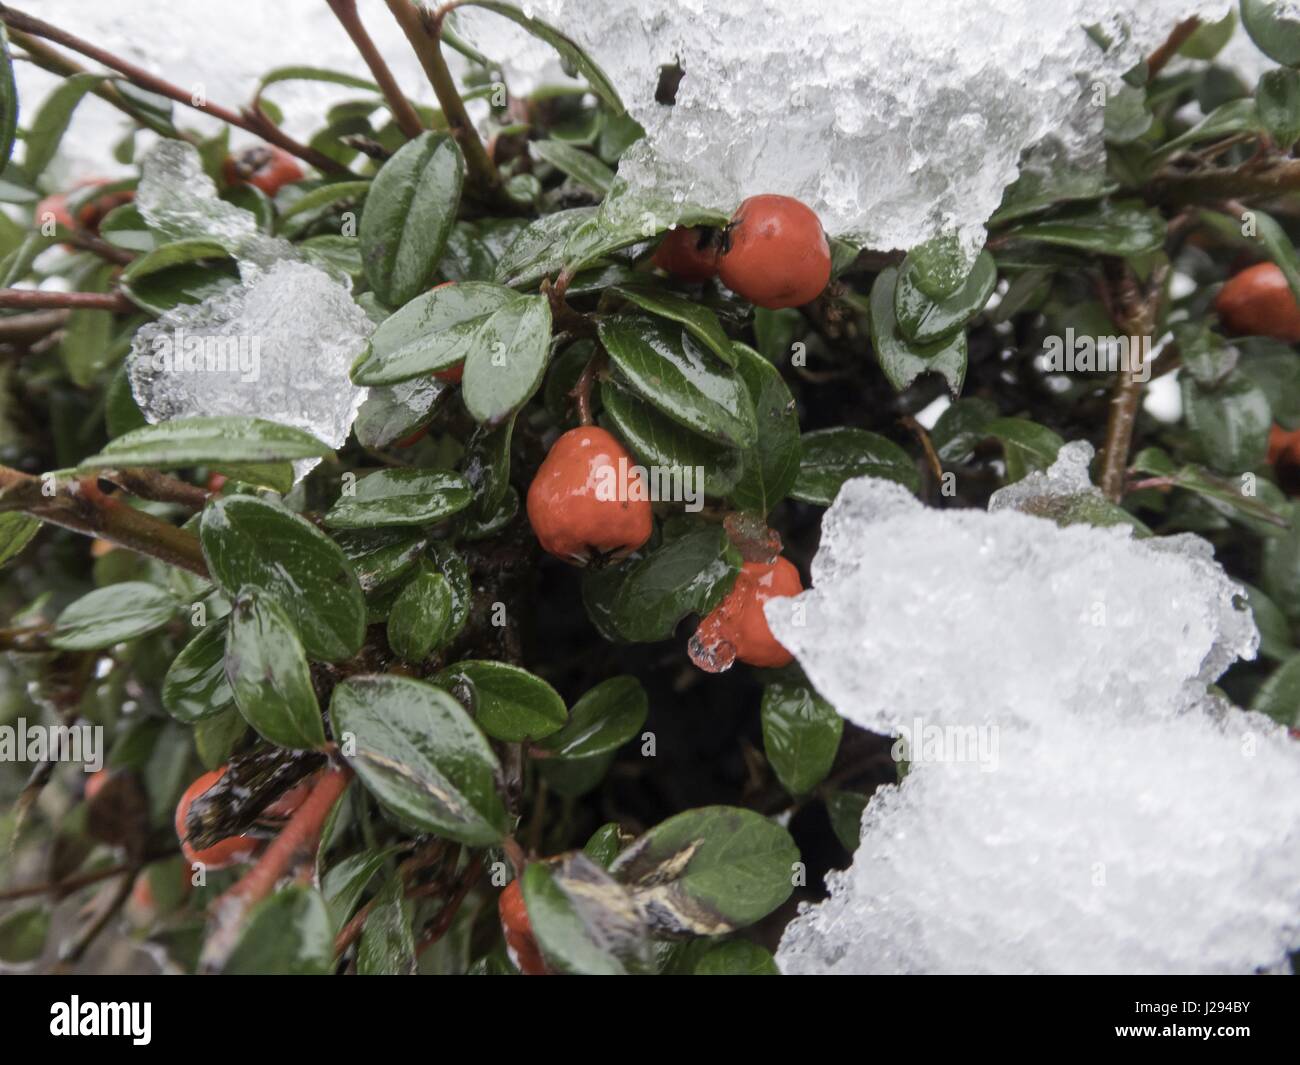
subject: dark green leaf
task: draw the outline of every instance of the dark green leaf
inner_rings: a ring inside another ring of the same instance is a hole
[[[365,921],[358,950],[357,969],[359,975],[414,975],[416,966],[416,948],[413,928],[411,904],[404,900],[405,880],[399,875],[394,875],[386,881]]]
[[[404,659],[413,663],[421,662],[436,649],[444,645],[449,638],[452,618],[453,594],[450,583],[442,574],[421,570],[405,586],[394,602],[388,616],[387,635],[390,646]]]
[[[514,287],[528,287],[548,276],[558,274],[565,264],[564,249],[573,232],[596,218],[597,209],[593,207],[580,207],[545,215],[526,227],[501,256],[496,269],[496,281]]]
[[[442,286],[415,299],[382,322],[371,336],[369,344],[352,369],[353,380],[360,385],[394,384],[450,367],[463,360],[480,329],[498,311],[521,298],[509,288],[480,282],[465,283]]]
[[[81,597],[63,610],[56,621],[50,643],[59,649],[81,651],[107,648],[116,643],[136,638],[157,630],[168,623],[177,613],[178,605],[174,597],[155,585],[140,581],[127,581],[97,589]]]
[[[201,515],[200,540],[212,577],[229,596],[238,595],[246,586],[262,593],[282,606],[296,625],[305,650],[311,658],[334,661],[352,656],[360,647],[364,636],[365,608],[361,587],[338,545],[309,522],[278,504],[248,496],[234,496],[211,500]]]
[[[704,305],[669,291],[639,284],[613,286],[613,291],[650,313],[680,324],[714,354],[729,366],[737,367],[738,359],[732,345],[714,312]]]
[[[391,468],[377,471],[357,480],[352,494],[344,493],[325,516],[325,524],[334,528],[350,529],[431,524],[444,519],[468,506],[472,498],[470,487],[460,475],[448,471],[407,468]]]
[[[846,480],[861,476],[880,477],[895,481],[916,493],[920,488],[920,476],[912,459],[902,448],[881,436],[861,429],[844,427],[815,431],[804,435],[801,440],[802,457],[798,476],[790,492],[795,499],[823,506],[829,506]]]
[[[83,461],[79,468],[90,469],[123,466],[143,466],[171,468],[228,463],[261,463],[328,456],[333,453],[328,446],[302,430],[257,418],[237,416],[184,418],[160,423],[129,432],[111,441],[96,455]]]
[[[497,845],[508,830],[508,815],[495,785],[500,769],[489,743],[454,698],[432,684],[396,675],[354,676],[336,686],[330,708],[333,732],[343,754],[367,788],[383,806],[408,825],[474,846]]]
[[[843,720],[830,705],[807,686],[776,683],[765,686],[762,702],[761,715],[765,754],[782,785],[792,794],[801,795],[811,791],[828,773],[838,751],[843,728]]]
[[[39,177],[54,157],[75,109],[87,93],[104,82],[102,74],[80,73],[66,76],[40,105],[25,132],[24,139],[26,145],[23,168],[27,175],[33,179]]]
[[[264,738],[275,745],[293,749],[313,749],[323,747],[325,738],[320,710],[317,704],[306,656],[289,615],[272,600],[246,591],[234,602],[229,618],[224,670],[236,703],[243,717]]]
[[[1189,376],[1181,380],[1185,422],[1196,439],[1207,463],[1220,472],[1233,473],[1255,469],[1265,461],[1272,415],[1268,398],[1252,380],[1240,373],[1233,373],[1215,390],[1204,389]]]
[[[1294,9],[1271,0],[1241,0],[1241,18],[1248,35],[1260,50],[1270,58],[1286,66],[1293,67],[1300,66],[1300,18],[1294,14]]]
[[[976,397],[955,400],[940,416],[930,433],[932,443],[942,464],[962,464],[970,458],[978,444],[988,436],[986,426],[998,416],[996,405],[987,400]]]
[[[233,706],[234,697],[225,673],[226,619],[219,619],[203,627],[177,655],[164,678],[161,695],[163,706],[173,717],[188,724],[220,713]]]
[[[507,742],[520,742],[550,735],[563,727],[568,718],[563,701],[550,685],[522,668],[503,662],[487,660],[463,660],[443,669],[434,679],[437,684],[466,698],[476,722],[492,737]]]
[[[777,368],[753,350],[742,344],[735,344],[735,350],[739,360],[738,370],[753,403],[758,423],[757,443],[743,453],[743,473],[730,498],[735,507],[765,515],[791,491],[799,475],[802,450],[795,401]]]
[[[619,315],[600,321],[599,335],[626,386],[670,418],[710,439],[740,447],[752,447],[757,438],[755,411],[742,378],[726,366],[715,364],[689,333],[674,323],[637,316]]]
[[[0,919],[0,960],[10,964],[23,964],[36,960],[43,952],[50,925],[50,910],[47,906],[37,905],[14,910]]]
[[[895,293],[899,272],[898,268],[890,267],[880,272],[873,284],[870,297],[872,343],[878,362],[890,383],[898,392],[906,389],[921,375],[932,372],[942,375],[954,397],[960,392],[967,366],[967,342],[965,332],[959,331],[941,341],[926,345],[911,344],[901,335],[895,319]]]
[[[0,170],[8,166],[12,153],[16,132],[19,102],[14,77],[7,31],[0,26]]]
[[[993,257],[986,251],[979,254],[969,275],[956,292],[938,301],[926,295],[916,283],[914,272],[908,269],[900,274],[895,291],[895,312],[898,329],[911,342],[922,345],[937,342],[960,329],[984,308],[997,282],[997,268]]]
[[[551,310],[546,298],[539,295],[515,299],[492,314],[474,334],[467,350],[461,394],[471,415],[482,424],[495,425],[525,404],[539,387],[546,365],[551,339]]]
[[[361,220],[358,237],[366,276],[377,295],[387,306],[400,307],[426,288],[434,275],[459,207],[465,162],[453,138],[428,131],[399,149],[384,165],[374,179]]]
[[[750,810],[714,805],[684,812],[657,825],[620,854],[610,869],[614,877],[629,888],[656,935],[667,937],[723,934],[756,922],[782,904],[792,893],[794,864],[800,860],[799,852],[786,829]]]
[[[716,606],[730,589],[741,567],[741,560],[719,525],[700,525],[665,540],[642,557],[600,570],[589,570],[584,577],[583,596],[588,612],[602,631],[615,638],[630,642],[652,642],[670,638],[680,620],[688,614],[705,614]]]
[[[530,148],[539,158],[560,170],[574,180],[602,196],[608,192],[614,179],[614,173],[594,155],[557,140],[531,141]]]
[[[0,513],[0,567],[19,555],[40,529],[41,523],[38,519],[19,512]]]
[[[1054,462],[1063,442],[1059,435],[1043,426],[1023,418],[997,418],[987,424],[984,431],[989,436],[997,438],[1003,445],[1007,468],[1007,482],[1019,481],[1028,472],[1046,469]]]
[[[1106,255],[1121,256],[1135,256],[1158,249],[1165,240],[1165,221],[1159,213],[1135,202],[1125,201],[1117,202],[1104,201],[1096,203],[1062,209],[1053,218],[1024,224],[1012,230],[1009,235],[1020,239],[1037,241]]]
[[[335,929],[341,929],[352,914],[373,877],[396,851],[396,847],[382,850],[368,850],[345,858],[330,868],[321,879],[321,890],[327,904]]]
[[[851,853],[855,851],[860,841],[861,833],[861,818],[868,801],[866,796],[853,792],[839,790],[831,793],[826,799],[827,810],[836,836],[843,846]]]
[[[639,681],[633,676],[618,676],[605,681],[586,692],[570,709],[568,723],[560,730],[547,737],[539,746],[561,758],[585,758],[614,751],[635,737],[643,727],[648,711],[648,698]]]
[[[1300,727],[1300,653],[1287,658],[1269,677],[1260,688],[1251,703],[1250,709],[1264,714],[1289,727]]]
[[[767,950],[749,941],[736,939],[710,946],[694,963],[693,974],[702,976],[759,975],[781,975],[775,960]]]
[[[1256,92],[1256,99],[1259,116],[1265,128],[1276,144],[1286,152],[1300,137],[1300,72],[1287,68],[1278,68],[1261,74]]]

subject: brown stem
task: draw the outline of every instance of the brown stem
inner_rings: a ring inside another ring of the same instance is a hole
[[[220,971],[235,945],[245,918],[253,907],[272,892],[281,879],[292,871],[300,862],[309,859],[318,843],[327,817],[348,786],[353,773],[346,767],[332,767],[322,772],[311,792],[251,869],[219,898],[213,906],[211,924],[201,957],[201,968],[206,971]]]
[[[137,863],[133,861],[118,864],[60,880],[46,882],[0,891],[0,901],[8,901],[49,894],[61,896],[102,881],[136,868]]]
[[[128,469],[104,469],[95,471],[98,477],[111,483],[128,493],[150,501],[178,504],[193,510],[201,510],[209,497],[206,490],[149,468],[132,468]]]
[[[1115,286],[1114,304],[1117,309],[1116,322],[1131,340],[1129,366],[1120,371],[1111,403],[1101,461],[1100,487],[1107,499],[1118,504],[1124,493],[1126,469],[1146,374],[1142,354],[1141,339],[1153,337],[1168,265],[1155,269],[1144,291],[1140,291],[1135,277],[1127,266]]]
[[[87,250],[109,262],[118,265],[126,265],[134,261],[136,257],[132,252],[112,244],[98,236],[85,230],[78,228],[69,231],[68,241],[81,249]]]
[[[903,425],[909,429],[917,438],[921,445],[931,472],[937,484],[941,484],[943,479],[943,468],[928,432],[914,417],[906,416],[901,419]]]
[[[0,342],[29,343],[42,338],[60,329],[66,325],[70,311],[65,308],[56,308],[36,311],[26,314],[17,315],[0,319]]]
[[[418,137],[425,129],[417,112],[400,88],[390,70],[366,29],[357,11],[356,0],[325,0],[355,45],[381,89],[399,127],[408,139]]]
[[[594,424],[592,408],[592,392],[594,385],[606,362],[606,357],[602,348],[587,363],[570,393],[575,402],[577,415],[580,425],[587,426]]]
[[[59,960],[61,966],[71,965],[79,961],[127,901],[131,894],[134,882],[140,867],[138,861],[123,872],[116,888],[109,901],[95,918],[81,931],[73,942],[62,954]]]
[[[432,86],[450,130],[462,149],[468,170],[474,182],[481,191],[491,197],[498,195],[501,187],[500,174],[489,156],[473,123],[470,119],[442,54],[440,37],[442,8],[436,16],[423,11],[409,0],[386,0],[387,5],[413,48]]]
[[[205,577],[210,576],[197,536],[102,493],[91,478],[58,482],[28,475],[0,465],[0,512],[21,511],[39,519],[89,536],[96,537]]]
[[[1244,199],[1277,197],[1300,189],[1300,159],[1278,157],[1265,161],[1262,166],[1258,162],[1229,168],[1209,168],[1186,173],[1166,169],[1152,180],[1146,194],[1149,200],[1178,206],[1230,198]]]
[[[117,313],[126,313],[138,309],[123,293],[62,292],[26,289],[0,289],[0,308],[51,309],[92,309],[105,310]]]
[[[1154,78],[1164,67],[1200,25],[1200,18],[1193,16],[1177,24],[1164,43],[1155,50],[1147,59],[1148,80]]]
[[[527,864],[527,859],[524,851],[520,844],[511,836],[507,836],[502,843],[502,848],[514,869],[517,876],[522,876]]]
[[[51,24],[6,5],[0,5],[0,19],[13,30],[49,40],[77,52],[118,72],[139,87],[200,111],[256,135],[307,162],[322,172],[347,174],[346,168],[322,153],[298,142],[262,118],[248,114],[241,114],[219,105],[205,101],[196,103],[194,95],[99,47]]]

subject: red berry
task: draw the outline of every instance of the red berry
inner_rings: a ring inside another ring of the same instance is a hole
[[[770,599],[796,595],[803,590],[798,570],[787,560],[779,556],[773,564],[746,561],[731,590],[720,604],[702,620],[690,643],[689,650],[693,663],[708,672],[722,672],[738,660],[757,667],[774,668],[787,665],[793,657],[772,635],[763,611],[763,604]]]
[[[176,831],[186,859],[192,863],[202,863],[210,869],[219,869],[251,859],[258,849],[258,841],[240,836],[224,839],[203,850],[196,850],[187,843],[188,831],[186,822],[191,805],[197,798],[205,793],[222,777],[227,769],[223,767],[203,774],[188,787],[178,803],[175,818]]]
[[[87,802],[93,801],[96,796],[109,781],[109,772],[106,768],[95,772],[88,777],[84,786],[84,796]]]
[[[51,215],[58,224],[69,229],[82,229],[97,235],[101,221],[114,209],[134,200],[134,192],[128,188],[87,198],[78,209],[75,221],[69,204],[70,194],[60,193],[49,196],[40,201],[36,208],[35,219],[38,226],[44,223],[46,214]],[[107,179],[96,178],[80,182],[72,188],[74,192],[80,189],[108,185]]]
[[[294,157],[282,149],[272,146],[257,146],[227,157],[223,165],[223,177],[228,185],[251,184],[272,198],[285,185],[302,180],[304,172]]]
[[[228,481],[228,476],[214,472],[209,475],[206,487],[207,491],[212,494],[219,493]]]
[[[1274,263],[1261,263],[1240,272],[1226,282],[1215,299],[1215,308],[1227,328],[1237,335],[1265,336],[1289,343],[1300,342],[1300,310],[1282,271]]]
[[[500,895],[498,905],[500,919],[509,955],[518,970],[525,975],[546,975],[548,971],[532,929],[522,893],[520,882],[517,878],[509,884]]]
[[[830,280],[831,260],[829,245],[818,217],[812,210],[793,198],[776,195],[760,195],[746,199],[734,214],[726,231],[725,248],[719,258],[719,274],[723,282],[740,296],[761,307],[775,309],[805,305],[821,294]]]
[[[715,276],[718,271],[718,250],[716,230],[705,227],[682,228],[678,227],[667,234],[652,257],[653,264],[678,279],[687,282],[703,282]]]
[[[1275,423],[1271,428],[1268,445],[1267,461],[1270,465],[1287,464],[1296,464],[1300,458],[1300,429],[1289,431]]]
[[[644,544],[652,532],[652,509],[644,473],[614,436],[602,428],[587,426],[568,431],[555,442],[528,490],[527,509],[530,522],[543,548],[552,555],[582,565],[592,560],[593,555],[621,557]]]

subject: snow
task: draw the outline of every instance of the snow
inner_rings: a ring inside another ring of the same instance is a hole
[[[348,373],[374,326],[343,285],[312,265],[285,259],[201,303],[177,307],[137,331],[127,366],[134,397],[150,423],[201,415],[242,415],[259,417],[306,430],[334,448],[342,446],[368,390],[351,384]],[[317,463],[314,459],[294,464],[299,479]]]
[[[862,0],[849,6],[840,0],[761,0],[725,5],[696,0],[536,0],[536,13],[572,34],[601,64],[648,135],[624,157],[619,172],[636,188],[731,212],[746,195],[771,192],[796,196],[816,209],[829,233],[879,249],[907,249],[941,234],[955,234],[970,261],[985,239],[983,225],[1000,203],[1004,188],[1018,176],[1022,155],[1033,148],[1035,160],[1069,160],[1100,178],[1102,108],[1096,105],[1098,85],[1108,93],[1119,89],[1122,75],[1162,42],[1178,22],[1194,13],[1215,20],[1226,14],[1232,0],[1004,0],[971,5],[967,0]],[[677,61],[686,73],[672,107],[654,102],[661,67]],[[1113,42],[1105,53],[1083,30],[1094,24]]]
[[[1046,509],[1053,500],[1088,495],[1088,444],[1067,445],[1054,469],[996,495],[990,511],[927,509],[896,484],[865,478],[848,482],[825,518],[810,592],[766,607],[771,628],[842,717],[874,731],[907,737],[910,768],[901,785],[876,793],[863,815],[862,840],[850,869],[829,876],[830,900],[804,909],[786,930],[777,959],[785,972],[1244,972],[1281,967],[1300,936],[1300,745],[1271,720],[1230,707],[1206,688],[1235,658],[1253,658],[1259,639],[1239,591],[1213,560],[1210,546],[1194,537],[1136,540],[1127,527],[1060,526],[1016,508]]]

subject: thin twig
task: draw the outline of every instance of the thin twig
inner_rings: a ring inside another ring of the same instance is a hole
[[[453,894],[448,898],[432,923],[422,936],[417,946],[417,956],[440,940],[450,928],[466,896],[477,880],[482,867],[483,857],[482,852],[476,852],[470,860],[460,878]]]
[[[93,477],[60,481],[35,477],[0,465],[0,512],[21,511],[39,519],[89,536],[96,537],[205,577],[209,575],[199,541],[195,535],[103,493],[98,488]]]
[[[136,305],[120,292],[103,293],[83,292],[63,292],[27,289],[0,289],[0,308],[51,309],[90,309],[105,310],[117,313],[126,313],[137,310]]]
[[[413,106],[398,85],[391,71],[366,30],[357,10],[356,0],[325,0],[357,48],[380,88],[399,127],[408,139],[413,139],[424,132],[424,126]]]
[[[461,147],[472,180],[482,194],[490,198],[496,198],[501,192],[501,178],[467,112],[442,53],[440,36],[441,20],[445,10],[433,15],[419,8],[409,0],[386,0],[387,5],[413,48],[433,88],[449,129]]]
[[[238,113],[220,105],[196,99],[195,95],[97,46],[51,24],[6,5],[0,5],[0,17],[11,29],[46,39],[75,51],[118,72],[139,87],[210,115],[228,124],[245,130],[307,162],[322,172],[339,174],[348,172],[346,168],[325,154],[300,143],[284,133],[263,115],[252,112]]]
[[[1148,79],[1153,79],[1164,67],[1200,25],[1200,18],[1193,16],[1177,24],[1164,43],[1155,50],[1147,59],[1147,67]]]

